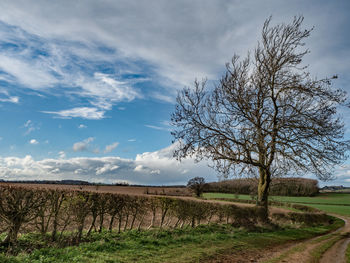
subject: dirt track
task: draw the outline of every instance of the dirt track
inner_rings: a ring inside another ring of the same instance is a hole
[[[350,236],[349,238],[350,229],[350,218],[346,217],[342,217],[338,216],[338,217],[343,219],[346,223],[346,224],[339,233],[344,234],[344,238],[343,238],[336,243],[329,249],[325,252],[320,261],[320,263],[326,263],[333,262],[342,263],[346,263],[346,259],[345,256],[346,250],[350,242]],[[335,216],[337,215],[332,215]]]
[[[342,216],[332,215],[345,220],[345,226],[329,234],[327,234],[304,241],[288,245],[284,247],[276,248],[272,251],[268,251],[258,260],[253,262],[258,262],[262,263],[271,261],[275,263],[279,262],[298,263],[318,262],[323,263],[345,263],[345,252],[350,241],[350,238],[346,234],[350,232],[350,218]],[[320,261],[313,261],[312,253],[323,245],[332,240],[339,239],[340,237],[340,240],[334,244],[331,248],[326,251],[321,258]]]

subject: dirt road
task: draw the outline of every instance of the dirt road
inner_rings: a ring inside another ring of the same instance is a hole
[[[346,263],[345,254],[347,247],[350,242],[350,218],[348,217],[333,215],[345,221],[345,226],[331,233],[314,238],[284,247],[273,249],[276,251],[269,251],[258,260],[255,262],[265,263],[270,262],[276,263],[280,262],[297,263],[319,262],[322,263]],[[330,246],[323,255],[319,259],[321,252],[329,246]]]

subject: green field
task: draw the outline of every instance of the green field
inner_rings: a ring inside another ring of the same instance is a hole
[[[157,229],[145,231],[127,231],[119,234],[106,232],[101,234],[95,232],[88,241],[77,246],[62,248],[52,248],[48,247],[36,250],[31,253],[21,253],[17,256],[7,256],[4,254],[0,254],[0,262],[16,263],[23,262],[142,262],[201,262],[206,260],[215,258],[219,255],[224,254],[230,254],[244,250],[247,253],[255,254],[255,252],[264,248],[282,244],[294,240],[301,240],[325,233],[337,228],[344,224],[342,220],[336,220],[335,224],[327,226],[306,227],[298,228],[287,228],[276,230],[271,230],[260,228],[251,231],[234,228],[230,225],[204,225],[194,228],[187,227],[183,229],[163,230]],[[20,241],[24,246],[26,241],[31,247],[36,245],[36,238],[34,234],[21,236]]]
[[[350,194],[346,193],[322,193],[314,197],[298,197],[276,196],[271,196],[269,200],[275,201],[293,203],[301,204],[313,207],[326,212],[339,214],[342,215],[350,215]],[[205,193],[203,197],[208,199],[225,198],[230,198],[234,199],[238,197],[239,199],[246,200],[251,200],[251,197],[248,195],[239,195],[220,193]]]

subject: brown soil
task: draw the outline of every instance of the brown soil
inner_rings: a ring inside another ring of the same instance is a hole
[[[156,192],[160,193],[169,191],[169,189],[174,190],[178,190],[182,191],[187,189],[186,188],[174,187],[175,188],[165,187],[158,187],[124,186],[113,186],[95,185],[97,186],[91,185],[71,185],[49,184],[37,184],[15,183],[0,183],[0,185],[11,185],[20,187],[52,189],[74,190],[87,191],[106,193],[114,193],[134,195],[145,195],[148,188],[152,193]]]

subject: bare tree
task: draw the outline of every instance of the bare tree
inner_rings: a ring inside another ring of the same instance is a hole
[[[242,61],[235,54],[231,63],[227,64],[227,72],[215,87],[210,88],[205,81],[195,81],[194,89],[186,88],[178,94],[176,108],[172,116],[172,124],[176,127],[173,135],[175,139],[180,141],[180,146],[174,155],[179,159],[189,156],[194,156],[199,160],[204,158],[212,160],[216,169],[226,175],[233,172],[258,175],[258,204],[265,208],[265,219],[267,219],[268,191],[272,176],[287,174],[291,172],[315,173],[322,181],[330,178],[333,166],[342,162],[346,158],[345,153],[349,148],[350,142],[344,140],[344,125],[337,113],[337,106],[346,104],[346,95],[344,91],[330,87],[333,78],[317,79],[311,78],[307,68],[301,66],[302,58],[310,51],[303,49],[305,40],[312,30],[302,30],[303,17],[295,17],[291,24],[270,25],[271,17],[265,21],[262,31],[262,38],[254,51],[254,56],[247,55]]]
[[[205,183],[205,179],[202,177],[196,177],[191,179],[190,179],[187,184],[187,187],[190,189],[195,193],[196,197],[200,197],[202,194],[206,185]]]

